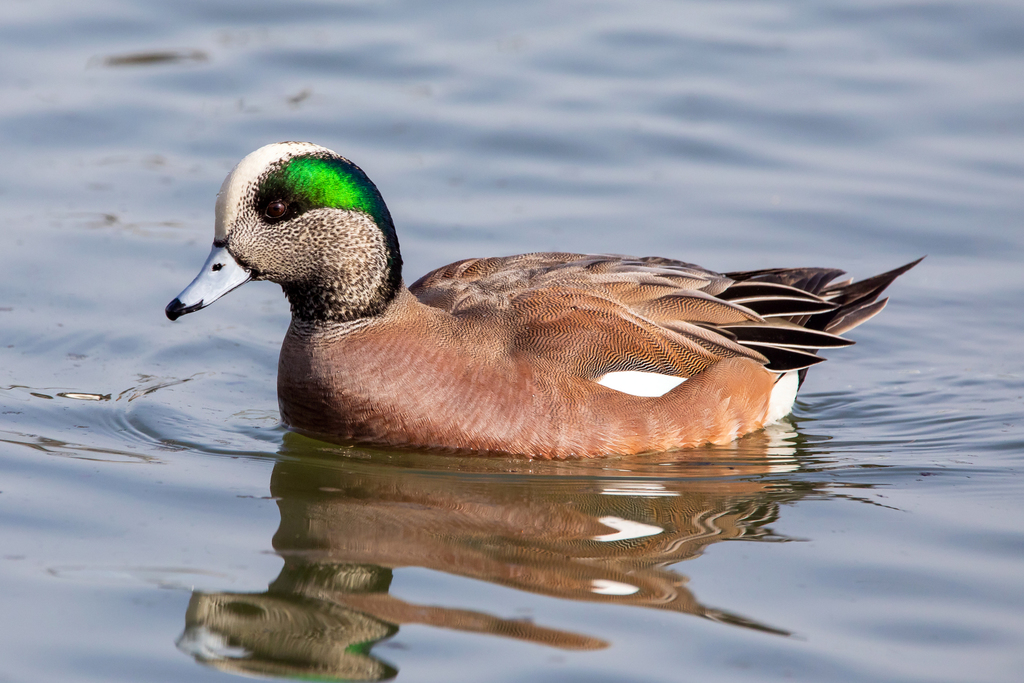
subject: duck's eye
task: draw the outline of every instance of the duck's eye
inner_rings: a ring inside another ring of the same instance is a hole
[[[288,204],[285,201],[277,200],[269,203],[265,211],[265,215],[269,218],[274,219],[281,218],[286,212],[288,208]]]

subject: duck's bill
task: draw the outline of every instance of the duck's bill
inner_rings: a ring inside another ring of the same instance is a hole
[[[165,309],[166,316],[173,321],[183,315],[205,308],[221,297],[250,280],[251,272],[240,265],[225,247],[214,246],[200,273]]]

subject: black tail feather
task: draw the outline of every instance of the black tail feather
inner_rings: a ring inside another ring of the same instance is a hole
[[[836,336],[854,328],[880,312],[889,300],[878,298],[895,279],[920,263],[923,257],[890,271],[855,282],[848,279],[832,283],[845,271],[825,268],[782,268],[726,273],[734,282],[718,296],[748,308],[769,319],[763,323],[721,326],[721,332],[727,332],[734,340],[759,352],[770,360],[766,368],[780,373],[798,369],[800,384],[804,379],[807,368],[823,359],[815,355],[817,349],[849,345],[854,342]]]

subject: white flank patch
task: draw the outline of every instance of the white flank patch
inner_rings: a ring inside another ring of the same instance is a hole
[[[798,371],[791,371],[784,374],[775,384],[770,396],[769,405],[764,424],[770,424],[776,422],[790,413],[794,404],[799,384]]]
[[[627,496],[638,497],[678,497],[680,492],[667,490],[662,484],[655,482],[622,482],[601,489],[601,495]]]
[[[686,380],[686,378],[655,373],[636,371],[615,371],[606,374],[597,380],[598,384],[614,390],[640,397],[658,397],[662,396]]]
[[[306,142],[283,142],[270,144],[260,148],[243,158],[226,178],[217,196],[215,212],[215,240],[224,240],[238,216],[238,209],[251,183],[261,176],[270,164],[304,154],[319,152],[333,152],[315,144]]]
[[[592,539],[602,542],[608,542],[633,539],[656,535],[662,533],[664,529],[654,526],[613,516],[606,516],[598,519],[599,523],[616,530],[616,533],[596,536]]]
[[[638,587],[623,583],[604,579],[593,579],[591,592],[599,594],[622,596],[631,595],[640,591]]]

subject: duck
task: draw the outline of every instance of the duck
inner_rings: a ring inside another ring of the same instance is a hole
[[[280,353],[276,388],[283,425],[309,437],[335,442],[481,455],[496,454],[555,459],[655,453],[728,443],[789,415],[808,368],[825,360],[818,352],[853,344],[841,335],[881,312],[889,299],[878,297],[898,277],[922,259],[856,283],[834,268],[779,268],[721,273],[668,257],[544,252],[460,260],[432,271],[406,287],[395,225],[378,188],[356,164],[326,148],[306,141],[268,144],[244,157],[225,179],[216,198],[213,247],[198,276],[164,309],[170,321],[204,308],[251,279],[279,283],[292,313]]]

